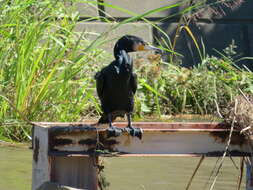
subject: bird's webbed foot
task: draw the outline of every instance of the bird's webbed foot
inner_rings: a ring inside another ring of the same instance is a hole
[[[143,132],[142,128],[133,127],[132,125],[128,125],[125,129],[130,135],[134,137],[139,137],[137,138],[142,139],[142,136]]]
[[[121,135],[123,131],[123,130],[112,125],[112,114],[110,113],[108,114],[109,126],[106,131],[107,135],[107,138],[113,137],[117,137]]]
[[[112,125],[111,125],[107,128],[106,133],[107,131],[107,138],[113,137],[117,137],[121,135],[123,131],[122,130],[121,128],[118,128]]]
[[[132,126],[131,117],[131,113],[127,113],[128,126],[125,128],[125,132],[126,130],[130,135],[134,137],[139,137],[137,138],[142,139],[143,131],[141,128],[137,128]]]

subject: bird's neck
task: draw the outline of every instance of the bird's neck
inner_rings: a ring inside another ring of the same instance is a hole
[[[131,72],[132,70],[132,64],[133,62],[131,58],[127,53],[125,50],[121,50],[117,52],[116,51],[115,58],[115,63],[114,61],[116,71],[118,72],[116,73],[125,72]]]

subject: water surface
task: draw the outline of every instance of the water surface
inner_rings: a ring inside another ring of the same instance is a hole
[[[143,157],[135,158],[102,158],[105,166],[105,175],[110,184],[109,190],[184,190],[200,158],[172,158],[168,157],[158,158]],[[31,190],[32,151],[27,148],[21,147],[12,147],[0,146],[0,190]],[[239,171],[235,167],[230,159],[226,158],[222,168],[217,182],[214,189],[219,190],[227,190],[236,189],[236,187]],[[203,162],[196,176],[190,189],[193,190],[200,190],[209,189],[210,183],[204,188],[210,176],[211,172],[215,165],[217,158],[206,158]],[[240,158],[234,158],[235,163],[239,167]],[[241,189],[245,189],[245,179],[243,179],[243,183]]]

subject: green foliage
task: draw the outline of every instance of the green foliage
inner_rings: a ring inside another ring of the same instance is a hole
[[[144,73],[139,73],[139,78],[142,77],[139,81],[140,86],[138,91],[137,100],[139,106],[137,112],[140,117],[144,117],[146,113],[150,115],[157,114],[158,116],[170,114],[214,114],[217,110],[217,105],[221,109],[227,105],[232,100],[234,96],[238,95],[240,89],[247,93],[252,93],[253,77],[252,73],[248,71],[238,69],[233,66],[233,62],[215,57],[207,57],[202,63],[192,69],[188,69],[170,64],[162,65],[160,70],[161,72],[159,76],[154,79],[150,70],[146,76]]]
[[[85,31],[81,34],[75,32],[75,27],[79,18],[74,9],[64,7],[71,1],[49,0],[40,1],[36,0],[21,0],[7,1],[0,0],[0,112],[0,138],[5,137],[19,141],[29,139],[30,129],[24,122],[31,121],[77,121],[87,118],[97,117],[101,111],[95,91],[95,82],[93,78],[96,71],[110,62],[108,53],[98,48],[102,44],[108,42],[106,38],[111,30],[114,30],[124,24],[138,20],[148,23],[160,31],[169,42],[162,47],[165,51],[178,55],[174,50],[175,41],[171,43],[169,37],[154,23],[143,17],[150,14],[179,6],[186,1],[180,3],[151,10],[141,15],[136,14],[122,8],[102,2],[99,4],[125,12],[133,16],[117,24],[109,30],[102,33],[92,42],[87,39]],[[206,56],[203,43],[202,51],[188,25],[179,26],[179,31],[183,29],[187,31],[196,46],[203,63],[192,69],[188,69],[177,66],[171,59],[170,63],[155,61],[150,64],[136,68],[139,80],[139,85],[136,98],[136,119],[151,115],[161,115],[184,113],[212,114],[216,111],[217,105],[221,108],[226,105],[238,92],[241,88],[244,92],[253,93],[252,72],[237,69],[233,66],[234,44],[221,53],[221,59]],[[188,14],[193,10],[198,9],[196,4],[181,11],[178,15]],[[86,3],[93,3],[93,1],[80,1]],[[89,20],[98,19],[92,16]],[[201,1],[197,4],[202,5]]]
[[[78,18],[70,9],[66,9],[63,1],[45,1],[27,0],[25,1],[1,1],[0,12],[2,13],[0,17],[0,34],[1,38],[0,45],[0,102],[1,106],[0,111],[0,121],[3,125],[0,132],[6,136],[19,140],[25,137],[23,127],[6,127],[5,123],[24,120],[37,121],[73,121],[78,120],[85,110],[95,110],[91,113],[97,113],[99,109],[97,101],[94,97],[94,85],[92,76],[96,67],[92,65],[99,62],[103,57],[104,51],[97,49],[86,52],[82,50],[90,43],[86,39],[74,32],[74,28]]]

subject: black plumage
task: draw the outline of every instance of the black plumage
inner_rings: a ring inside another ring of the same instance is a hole
[[[161,50],[151,46],[148,46],[141,38],[134,36],[127,35],[120,38],[115,45],[114,50],[114,54],[115,60],[105,67],[99,72],[97,72],[95,76],[96,82],[97,93],[101,102],[101,105],[103,113],[98,123],[109,123],[109,131],[115,136],[119,135],[120,133],[116,128],[112,126],[112,121],[119,116],[123,116],[127,113],[128,123],[128,131],[134,136],[138,136],[141,138],[142,131],[132,127],[131,122],[131,114],[134,108],[134,95],[137,89],[137,75],[133,71],[133,62],[132,58],[128,54],[128,52],[140,51],[145,50],[154,50],[159,51]]]

